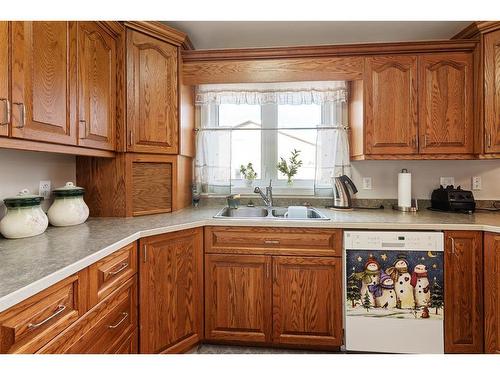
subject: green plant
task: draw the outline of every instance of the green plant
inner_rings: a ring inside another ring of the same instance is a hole
[[[244,177],[247,180],[252,181],[256,179],[257,178],[257,174],[253,168],[253,164],[250,162],[246,165],[248,166],[241,165],[240,168],[240,172]]]
[[[280,161],[277,166],[278,171],[282,173],[283,175],[287,176],[288,184],[292,184],[292,177],[296,175],[303,162],[299,158],[301,151],[294,149],[291,153],[291,155],[287,162],[283,157],[280,157]]]

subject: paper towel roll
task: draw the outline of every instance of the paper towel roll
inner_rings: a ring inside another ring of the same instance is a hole
[[[398,175],[398,207],[411,207],[411,174],[404,168]]]

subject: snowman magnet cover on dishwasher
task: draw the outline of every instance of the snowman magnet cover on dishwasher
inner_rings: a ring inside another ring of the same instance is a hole
[[[346,350],[400,353],[444,353],[443,323],[444,315],[443,234],[435,232],[345,232],[345,262],[344,266],[345,288],[344,314],[345,322]]]

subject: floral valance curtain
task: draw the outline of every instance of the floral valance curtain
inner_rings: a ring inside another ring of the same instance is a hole
[[[338,102],[347,101],[347,89],[344,81],[330,81],[328,82],[306,82],[284,83],[237,84],[202,85],[198,86],[195,101],[197,105],[222,104],[243,104],[258,105],[275,103],[281,105],[319,104],[320,105],[326,102]]]
[[[324,105],[322,124],[311,124],[311,128],[317,128],[316,153],[316,169],[313,189],[316,195],[327,196],[332,194],[332,177],[344,174],[350,175],[347,108],[348,93],[346,84],[344,81],[306,82],[284,83],[205,85],[197,86],[196,99],[199,114],[197,126],[198,130],[196,139],[195,182],[199,190],[204,193],[222,195],[231,193],[231,133],[238,130],[230,128],[217,129],[218,124],[213,123],[214,116],[212,112],[217,110],[217,105],[226,104],[266,104],[291,105],[314,104]]]

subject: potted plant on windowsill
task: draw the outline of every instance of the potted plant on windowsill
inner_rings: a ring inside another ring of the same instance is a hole
[[[298,170],[302,165],[303,162],[299,158],[301,151],[294,149],[291,153],[291,155],[287,162],[283,157],[280,157],[280,161],[277,166],[278,171],[287,177],[287,184],[292,187],[293,182],[292,178],[297,174]]]
[[[245,183],[248,188],[252,187],[254,181],[257,177],[257,173],[255,171],[251,162],[250,162],[246,165],[248,166],[241,165],[240,168],[240,172],[244,178],[245,179]]]

